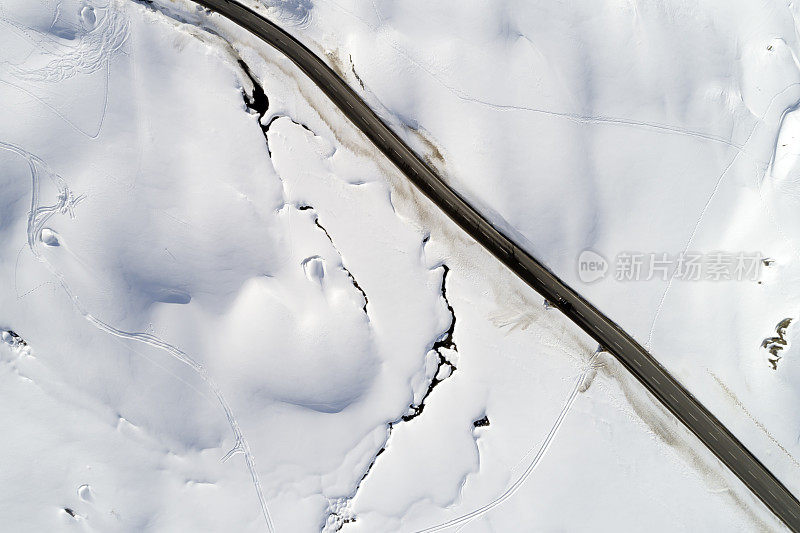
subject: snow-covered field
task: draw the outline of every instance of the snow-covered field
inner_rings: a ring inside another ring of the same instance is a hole
[[[268,2],[270,15],[281,19],[299,39],[329,58],[383,115],[438,167],[451,183],[494,221],[646,346],[795,492],[800,492],[800,422],[793,407],[800,402],[800,355],[796,325],[800,300],[800,230],[797,197],[800,79],[797,3],[781,1],[553,2],[506,0],[500,2],[315,0],[311,2]],[[684,258],[701,255],[711,273],[715,263],[734,268],[740,255],[770,259],[744,281],[689,281],[676,274],[681,252]],[[602,255],[608,268],[604,279],[584,284],[578,273],[578,256],[586,249]],[[618,281],[616,268],[627,254],[642,260],[641,281]],[[668,253],[667,272],[655,268],[650,281],[649,261],[662,259]],[[305,5],[304,17],[293,16]]]
[[[451,523],[451,531],[652,530],[777,530],[781,525],[725,468],[589,339],[486,254],[422,198],[285,58],[218,17],[208,17],[189,3],[4,0],[0,7],[0,325],[0,417],[6,429],[0,448],[0,529],[14,531],[420,531]],[[540,14],[523,5],[488,11],[484,5],[435,6],[373,2],[350,6],[321,1],[276,3],[272,11],[288,28],[329,48],[328,58],[358,85],[357,71],[370,102],[417,131],[406,132],[473,200],[491,210],[557,270],[572,268],[572,251],[625,237],[615,232],[627,219],[668,205],[641,205],[661,182],[651,174],[632,195],[634,159],[650,157],[650,173],[669,171],[651,160],[687,146],[696,150],[685,185],[703,188],[701,168],[711,156],[723,158],[732,144],[653,126],[613,129],[605,139],[600,123],[515,110],[525,98],[542,98],[553,78],[530,70],[530,49],[513,52],[507,41],[535,48],[533,37],[516,38],[515,24],[538,24],[561,54],[571,53],[554,36],[570,31],[581,54],[595,54],[609,23],[571,14],[571,7]],[[613,93],[599,67],[622,68],[615,48],[561,79],[551,98],[586,90],[600,101],[601,88],[626,106],[637,101]],[[767,391],[753,390],[751,404],[737,386],[755,378],[732,365],[728,374],[714,370],[754,415],[741,425],[791,416],[790,403],[769,417],[758,411]],[[615,184],[633,204],[617,215],[602,177],[610,170],[585,154],[622,142],[610,158],[627,169]],[[700,129],[724,125],[712,108],[677,94],[674,112]],[[585,291],[600,304],[620,289],[638,309],[646,309],[646,286],[601,282]],[[789,268],[775,247],[773,276],[758,288],[790,300]],[[698,379],[724,359],[710,354],[691,367],[676,349],[671,365]],[[763,376],[787,384],[768,393],[791,395],[791,343],[776,371]],[[747,334],[740,322],[755,310],[730,303],[725,327]],[[644,62],[633,71],[656,92],[663,73]],[[686,301],[676,281],[658,324],[675,321],[669,310]],[[775,166],[776,184],[791,182],[791,155]],[[649,153],[623,138],[630,133],[657,138]],[[475,103],[480,86],[509,105]],[[699,59],[696,74],[716,75],[708,66]],[[774,432],[789,454],[795,442]],[[480,54],[468,43],[482,31]],[[575,199],[555,205],[544,194]],[[665,338],[654,349],[692,337]],[[737,339],[711,339],[719,349]],[[791,115],[783,135],[791,142]],[[609,18],[625,9],[608,7]]]

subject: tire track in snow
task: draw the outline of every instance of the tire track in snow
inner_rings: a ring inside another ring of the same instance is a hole
[[[589,360],[578,377],[568,398],[550,430],[535,456],[521,475],[507,490],[493,501],[469,513],[436,525],[418,531],[415,533],[433,533],[456,526],[463,526],[475,519],[479,518],[512,497],[524,483],[540,462],[549,448],[553,439],[560,428],[567,414],[581,390],[592,369],[598,368],[595,360],[600,352],[595,352]],[[530,450],[526,455],[530,454]]]
[[[62,275],[40,252],[38,248],[40,234],[43,227],[52,216],[59,213],[67,214],[74,218],[73,208],[83,197],[74,195],[62,177],[49,171],[46,164],[38,157],[12,144],[0,141],[0,148],[18,155],[27,161],[31,174],[32,184],[31,207],[28,215],[27,234],[27,244],[36,260],[44,264],[66,292],[76,310],[88,321],[97,328],[104,332],[119,338],[143,343],[166,352],[171,356],[193,369],[211,390],[224,412],[235,438],[235,445],[220,461],[225,462],[232,456],[238,453],[243,454],[259,501],[261,511],[269,532],[274,533],[274,528],[255,463],[255,459],[236,418],[220,388],[202,364],[196,361],[183,351],[153,335],[146,333],[122,331],[97,318],[85,309]],[[58,202],[49,206],[40,206],[40,169],[44,170],[59,189]]]
[[[516,111],[532,113],[568,120],[574,123],[592,125],[608,125],[643,129],[665,134],[671,134],[689,137],[704,141],[723,144],[731,147],[739,151],[744,151],[745,145],[741,145],[728,138],[718,135],[692,130],[669,124],[599,115],[595,116],[565,111],[557,111],[527,106],[519,104],[499,103],[473,96],[463,89],[445,81],[442,77],[429,67],[414,58],[385,32],[380,31],[379,27],[372,24],[352,11],[346,8],[334,0],[320,0],[334,6],[368,28],[381,39],[386,41],[391,47],[411,63],[460,100],[479,105],[498,111]],[[529,40],[526,35],[519,35]]]
[[[49,109],[73,129],[90,139],[98,138],[107,114],[110,73],[110,62],[113,55],[119,52],[130,36],[128,21],[113,9],[111,2],[94,5],[90,1],[85,7],[91,9],[91,27],[82,29],[86,31],[80,35],[74,45],[65,44],[63,39],[58,39],[49,34],[32,30],[6,17],[4,10],[0,9],[0,22],[27,40],[43,54],[52,57],[44,66],[30,68],[5,61],[0,61],[9,75],[21,82],[26,82],[35,87],[39,84],[56,84],[77,75],[89,75],[103,69],[103,98],[101,114],[94,132],[86,131],[53,106],[31,90],[6,79],[0,78],[1,82],[20,91]],[[50,30],[54,27],[59,15],[57,8]]]
[[[28,81],[59,82],[79,74],[90,74],[105,67],[113,54],[120,50],[129,37],[128,21],[112,8],[110,3],[96,6],[98,10],[102,10],[101,15],[94,20],[92,27],[84,29],[74,45],[65,44],[63,39],[57,39],[48,34],[30,30],[24,26],[10,19],[0,16],[0,21],[15,29],[45,54],[53,57],[44,66],[32,68],[5,62],[8,69],[14,76]],[[97,11],[91,2],[85,7],[89,7],[96,18]]]
[[[756,165],[762,164],[756,157],[750,156],[744,149],[749,143],[761,124],[763,124],[775,101],[790,89],[800,84],[796,82],[788,85],[771,98],[764,112],[753,126],[740,150],[734,155],[718,177],[690,233],[682,252],[686,253],[690,248],[703,221],[727,174],[742,153],[747,154]],[[678,271],[674,271],[670,277],[660,299],[653,317],[645,346],[649,351],[652,347],[652,342],[658,320],[663,309],[664,304]],[[768,215],[779,231],[782,231],[770,211]],[[760,186],[757,186],[758,192],[764,204],[763,194]],[[790,247],[794,248],[791,242]]]

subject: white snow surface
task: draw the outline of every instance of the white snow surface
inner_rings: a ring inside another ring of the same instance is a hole
[[[218,17],[208,17],[189,3],[163,4],[154,9],[130,0],[5,1],[0,7],[0,283],[0,418],[7,429],[0,447],[0,508],[4,525],[16,531],[422,531],[485,508],[452,528],[473,531],[586,530],[777,530],[782,526],[718,461],[586,337],[452,225],[412,188],[284,57]],[[472,145],[442,152],[448,175],[537,247],[556,266],[569,238],[537,241],[535,232],[575,235],[585,230],[582,210],[566,227],[557,212],[522,205],[536,195],[531,180],[500,154],[523,156],[512,127],[528,128],[527,119],[510,112],[504,126],[489,108],[447,131]],[[349,30],[353,59],[371,97],[447,146],[436,122],[472,98],[450,100],[418,94],[432,86],[415,66],[403,77],[383,61],[412,59],[378,31],[373,60],[357,42],[369,30],[339,5],[321,1],[276,3],[283,24],[334,41]],[[441,30],[436,76],[453,75],[498,91],[514,65],[497,62],[502,39],[482,57],[489,77],[482,82],[446,52],[469,54]],[[448,10],[407,4],[394,17],[422,47]],[[490,24],[482,5],[463,5],[450,13],[472,30],[514,35],[507,23]],[[538,14],[512,5],[501,20],[528,21],[554,33],[565,10],[554,10],[549,24]],[[262,119],[247,105],[255,88],[237,61],[243,59],[264,88],[270,105]],[[567,184],[551,160],[550,192],[575,195],[593,173]],[[591,130],[581,121],[563,132],[563,150],[582,150],[571,143]],[[383,21],[391,4],[375,1],[358,8]],[[659,142],[698,144],[696,137],[659,131]],[[404,96],[406,112],[393,108],[389,95]],[[505,213],[497,200],[517,186]],[[327,5],[332,18],[323,25],[315,12]],[[471,181],[482,169],[499,180]],[[556,157],[526,135],[529,148]],[[431,350],[446,341],[453,318],[452,345]],[[714,122],[687,114],[703,128]],[[519,98],[531,97],[522,79]],[[490,425],[474,427],[485,415]]]
[[[436,166],[449,182],[509,235],[641,342],[795,493],[800,492],[800,422],[792,408],[800,402],[799,330],[791,324],[774,369],[769,347],[782,320],[800,318],[800,224],[798,199],[800,74],[799,5],[783,1],[715,0],[531,2],[527,0],[475,1],[315,0],[307,2],[266,2],[265,11],[318,53],[325,53],[372,106]],[[757,279],[741,282],[683,281],[671,276],[635,282],[614,280],[614,260],[619,253],[668,254],[674,259],[680,252],[715,253],[759,253],[775,262],[762,268]],[[602,254],[611,265],[605,280],[584,284],[578,276],[578,256],[586,249]],[[305,6],[305,16],[296,18],[297,6]]]

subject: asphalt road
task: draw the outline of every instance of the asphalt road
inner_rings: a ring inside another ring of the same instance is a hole
[[[193,0],[199,4],[231,20],[283,53],[298,66],[385,155],[428,197],[473,238],[488,250],[530,286],[552,303],[612,354],[665,406],[684,424],[754,493],[793,531],[800,533],[800,503],[771,472],[641,346],[615,323],[591,305],[539,262],[498,231],[454,191],[405,144],[338,75],[319,58],[284,30],[248,8],[229,0]]]

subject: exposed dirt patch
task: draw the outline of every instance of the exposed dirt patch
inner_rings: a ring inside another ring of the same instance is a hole
[[[443,180],[447,181],[445,172],[446,164],[442,151],[432,139],[429,132],[420,127],[406,126],[409,131],[422,143],[426,150],[422,155],[425,162],[430,166],[434,168]]]
[[[657,438],[675,450],[688,464],[692,470],[698,473],[710,490],[724,494],[732,503],[748,516],[755,530],[760,531],[773,530],[755,510],[764,506],[753,494],[746,491],[734,491],[723,472],[727,472],[729,476],[733,477],[725,465],[709,452],[704,450],[704,445],[686,428],[659,402],[612,356],[605,353],[606,364],[597,370],[603,375],[617,382],[627,401],[637,418],[649,427]]]
[[[786,337],[786,331],[793,320],[790,318],[785,318],[778,323],[776,327],[776,336],[766,338],[761,342],[761,347],[766,349],[769,352],[768,361],[773,370],[777,370],[777,364],[782,358],[780,352],[786,348],[788,344]]]

